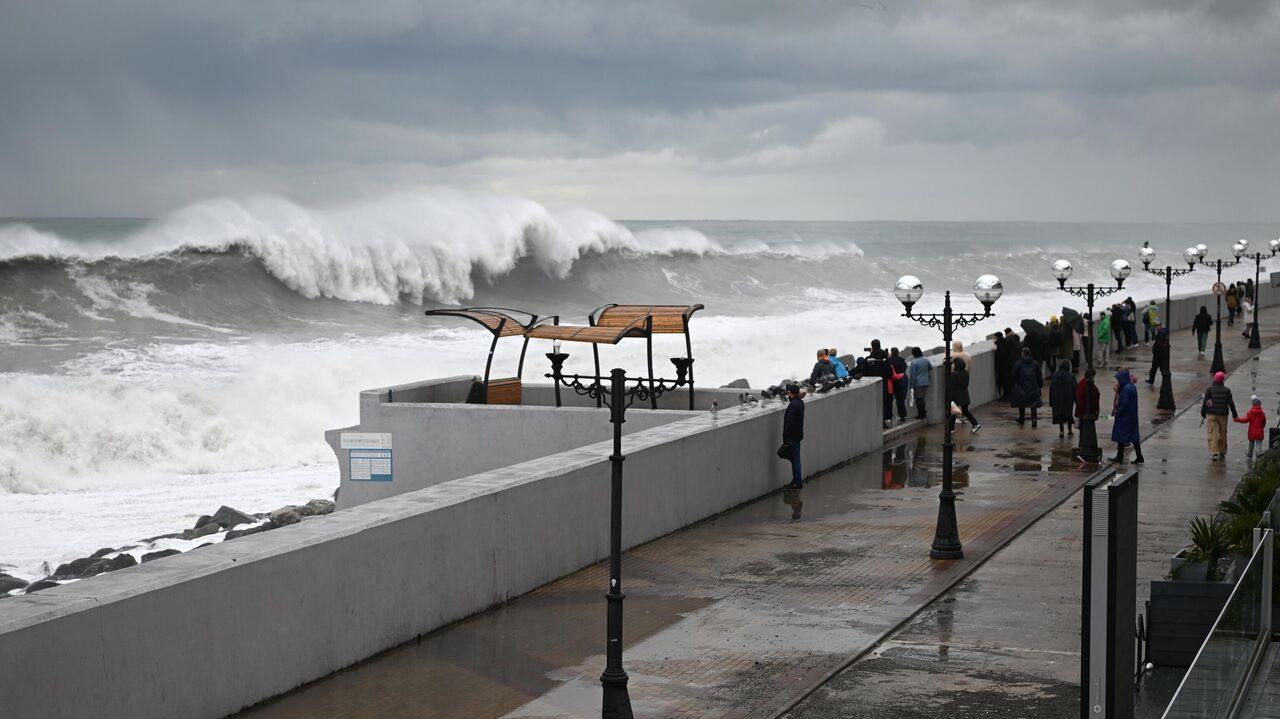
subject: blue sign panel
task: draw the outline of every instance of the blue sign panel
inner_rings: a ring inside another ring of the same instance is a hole
[[[392,470],[392,449],[349,449],[349,476],[351,481],[393,481]]]

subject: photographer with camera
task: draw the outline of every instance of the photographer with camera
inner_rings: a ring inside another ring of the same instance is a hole
[[[803,438],[805,406],[800,396],[800,388],[798,384],[787,384],[786,390],[788,398],[788,405],[784,413],[782,437],[783,444],[789,447],[790,451],[788,458],[791,464],[792,476],[791,482],[783,487],[790,489],[798,489],[803,488],[801,462],[801,445]]]
[[[891,369],[888,362],[888,354],[883,350],[879,339],[873,339],[870,347],[864,348],[868,353],[864,373],[864,377],[876,377],[882,380],[883,423],[887,427],[892,425],[893,396],[892,391]]]

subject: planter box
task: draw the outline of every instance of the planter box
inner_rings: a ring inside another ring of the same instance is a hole
[[[1178,581],[1155,580],[1151,582],[1151,603],[1149,621],[1149,660],[1158,666],[1189,666],[1227,600],[1234,586],[1233,582],[1223,581],[1211,582],[1186,580]]]

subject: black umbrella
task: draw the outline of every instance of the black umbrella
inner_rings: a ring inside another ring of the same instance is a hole
[[[1041,339],[1047,339],[1048,335],[1048,328],[1042,323],[1033,319],[1023,319],[1020,323],[1021,328],[1023,329],[1027,338],[1035,337]]]
[[[1085,331],[1084,321],[1079,312],[1071,308],[1063,307],[1061,317],[1062,324],[1069,327],[1079,334],[1084,335]]]

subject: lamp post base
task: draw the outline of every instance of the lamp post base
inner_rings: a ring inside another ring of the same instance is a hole
[[[1251,349],[1260,349],[1262,345],[1260,341],[1260,333],[1256,322],[1250,327],[1250,338],[1248,346]]]
[[[1097,441],[1095,420],[1081,418],[1079,431],[1080,437],[1079,446],[1076,452],[1076,458],[1081,462],[1088,464],[1101,464],[1102,453]]]
[[[1215,342],[1213,357],[1209,371],[1212,374],[1218,372],[1225,372],[1225,362],[1221,342]]]
[[[1167,373],[1162,373],[1161,383],[1159,397],[1156,407],[1162,410],[1168,410],[1172,411],[1176,409],[1171,379],[1171,375]]]
[[[934,559],[947,560],[954,560],[963,558],[963,546],[958,535],[958,526],[955,509],[955,494],[948,495],[944,493],[939,498],[939,510],[934,539],[931,548],[930,557]]]
[[[601,715],[603,719],[633,719],[634,717],[627,688],[628,676],[623,670],[615,674],[606,671],[601,677],[603,692],[602,711]]]

